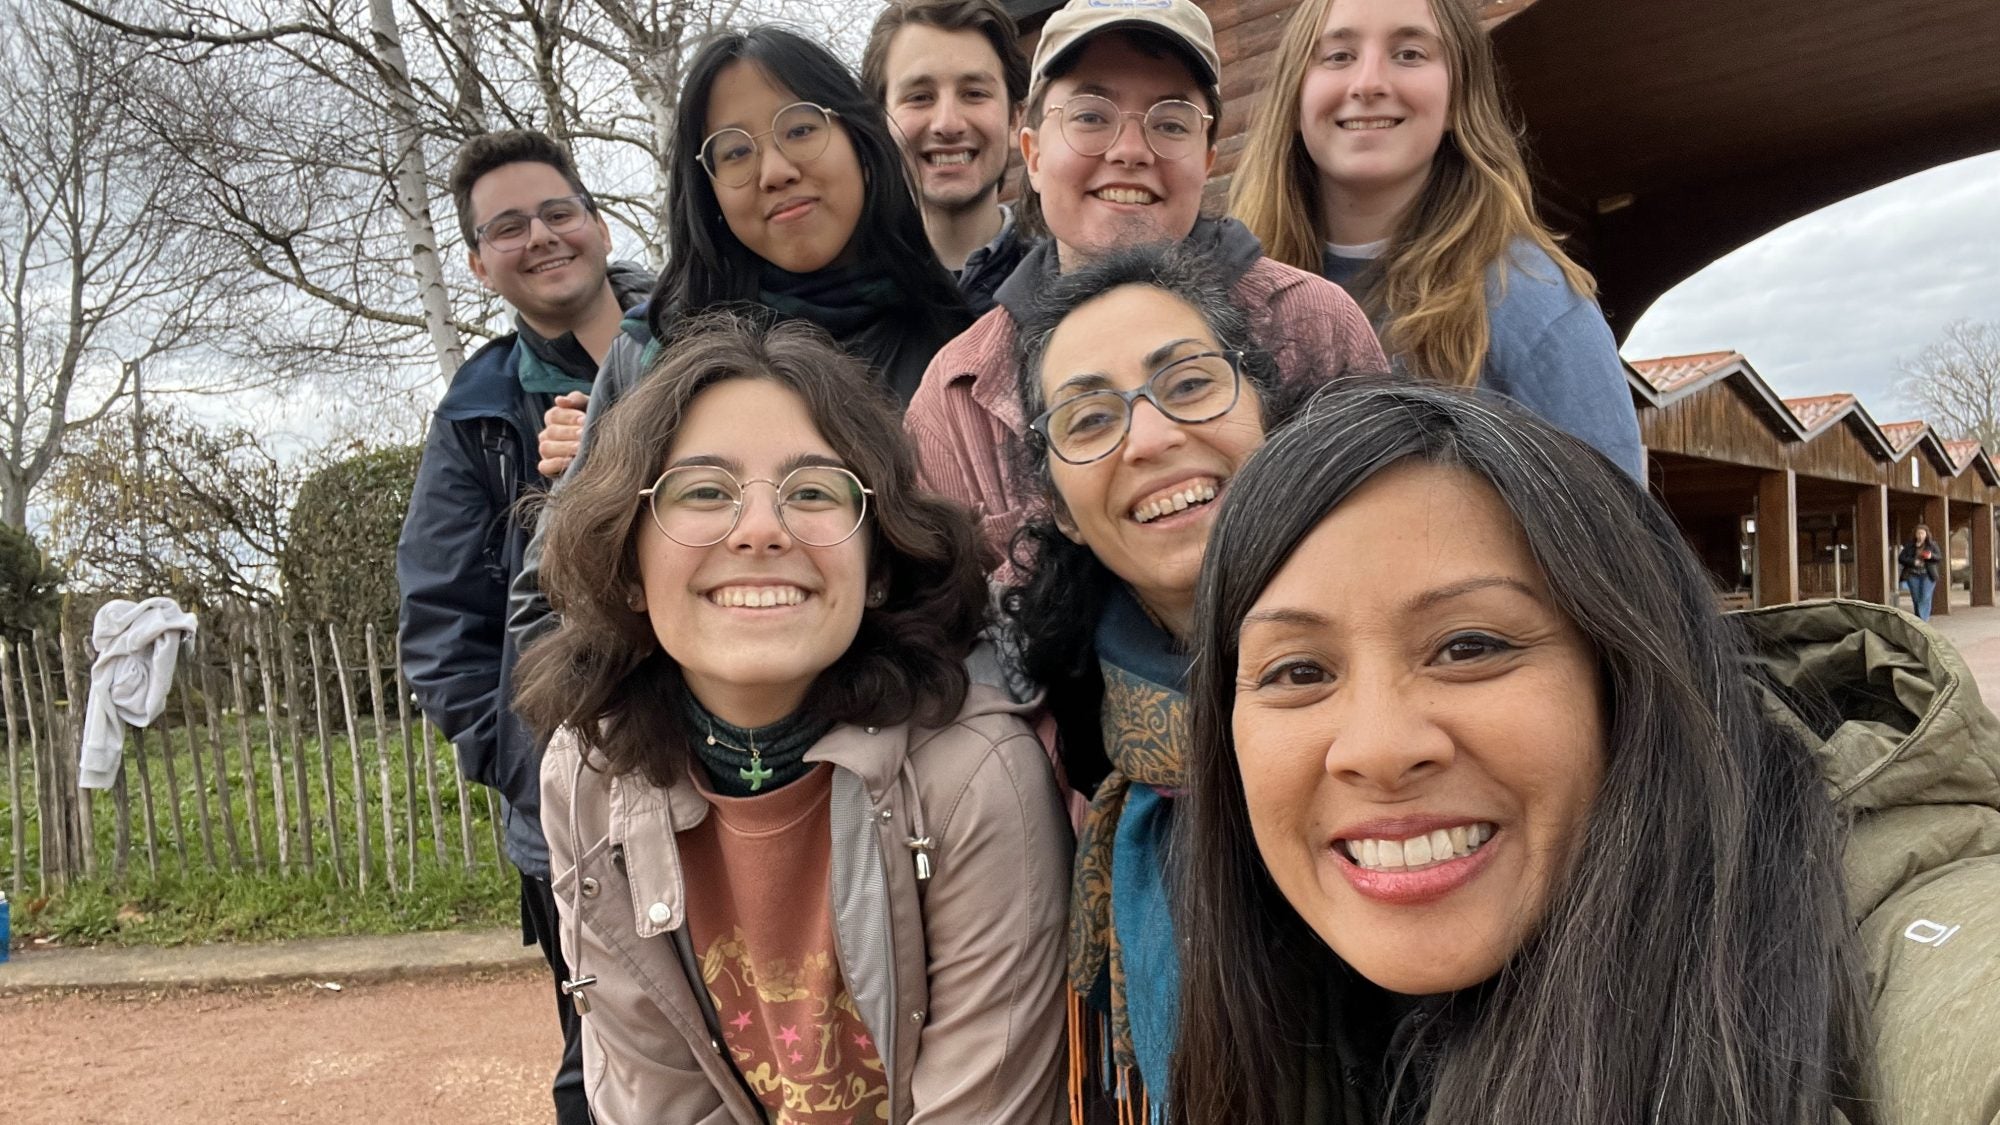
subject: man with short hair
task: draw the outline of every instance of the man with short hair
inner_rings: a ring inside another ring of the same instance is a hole
[[[609,264],[611,234],[566,150],[539,131],[509,131],[476,136],[458,154],[450,182],[472,274],[515,309],[515,330],[486,344],[460,367],[434,414],[397,551],[403,669],[424,712],[454,743],[463,774],[498,791],[504,801],[506,852],[521,874],[524,943],[539,943],[559,985],[570,977],[559,946],[547,848],[539,821],[539,754],[535,741],[509,707],[516,653],[505,628],[508,583],[519,569],[529,531],[518,514],[518,499],[547,480],[536,468],[537,430],[558,400],[580,404],[627,308],[644,300],[653,279],[635,266]],[[559,986],[556,998],[565,1050],[553,1087],[557,1125],[588,1125],[576,1012]]]
[[[1028,87],[1028,65],[1018,46],[1018,29],[998,0],[892,0],[875,22],[862,60],[863,87],[883,104],[909,159],[930,242],[941,263],[952,271],[975,314],[992,308],[994,292],[1020,261],[1026,245],[1017,235],[1012,210],[999,199]]]

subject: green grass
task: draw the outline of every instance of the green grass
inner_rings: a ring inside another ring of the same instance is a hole
[[[117,808],[109,790],[91,794],[97,871],[44,894],[35,875],[41,831],[30,754],[21,745],[22,808],[16,810],[0,777],[0,889],[13,889],[11,822],[18,811],[26,831],[21,895],[16,896],[11,923],[16,944],[44,936],[65,944],[173,944],[220,940],[261,940],[511,924],[518,919],[518,876],[497,850],[486,797],[475,784],[459,790],[449,745],[437,738],[426,748],[412,723],[415,792],[407,792],[400,730],[392,717],[386,726],[396,885],[391,891],[384,856],[378,744],[372,718],[356,720],[371,860],[364,890],[357,868],[356,816],[352,751],[336,704],[329,727],[337,824],[329,824],[322,752],[311,718],[301,724],[316,862],[306,871],[297,834],[289,841],[290,865],[280,868],[266,725],[259,715],[247,719],[256,782],[254,803],[244,782],[237,716],[224,716],[219,731],[230,795],[227,811],[219,800],[205,722],[198,721],[194,741],[202,759],[214,865],[203,845],[188,739],[176,720],[165,728],[178,789],[168,787],[160,729],[146,732],[146,758],[157,823],[154,871],[146,850],[139,776],[128,737],[126,759],[131,839],[122,876],[115,871]],[[437,854],[423,768],[426,752],[435,771],[443,854]],[[295,801],[294,762],[284,722],[278,732],[288,807]],[[416,870],[410,871],[410,839],[404,810],[414,798]],[[462,796],[470,819],[471,867],[468,871],[459,807]],[[254,814],[262,835],[263,867],[256,864],[249,825]],[[232,859],[223,825],[225,814],[235,827],[240,863]],[[333,868],[330,830],[337,827],[341,843],[341,866]],[[170,823],[180,825],[179,847]]]
[[[306,877],[209,872],[144,874],[118,881],[95,877],[80,880],[25,914],[17,910],[13,920],[17,944],[47,936],[59,944],[168,945],[217,941],[259,941],[349,934],[379,934],[516,924],[519,918],[519,881],[515,873],[488,865],[471,872],[434,868],[420,869],[413,888],[392,893],[378,881],[365,893],[339,886],[329,871]]]

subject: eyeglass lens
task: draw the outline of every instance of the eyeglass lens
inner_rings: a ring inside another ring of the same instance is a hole
[[[1178,159],[1191,153],[1202,139],[1203,127],[1202,111],[1190,103],[1178,100],[1161,101],[1143,113],[1122,111],[1111,100],[1094,95],[1079,95],[1069,99],[1062,107],[1061,122],[1064,137],[1073,150],[1084,156],[1099,156],[1109,151],[1122,131],[1128,117],[1141,119],[1145,138],[1154,154],[1164,159]]]
[[[652,515],[663,534],[679,544],[694,547],[710,546],[727,538],[739,522],[746,485],[771,481],[740,482],[726,470],[717,467],[685,466],[667,470],[654,486],[650,500]],[[865,516],[866,493],[858,477],[844,469],[826,466],[805,466],[795,470],[775,485],[777,517],[791,537],[812,546],[834,546],[853,536]]]
[[[588,216],[588,208],[581,196],[569,196],[544,201],[533,216],[519,212],[504,213],[483,226],[480,233],[485,244],[493,250],[513,250],[525,245],[529,241],[533,219],[538,218],[549,231],[556,234],[568,233],[582,227]]]
[[[771,130],[755,136],[741,129],[724,129],[706,138],[701,153],[701,162],[712,178],[724,186],[739,187],[751,182],[757,171],[760,136],[771,136],[780,153],[794,163],[810,161],[823,153],[830,137],[831,120],[827,109],[813,103],[802,102],[783,107],[774,118]]]
[[[1237,395],[1238,375],[1226,355],[1206,353],[1181,359],[1154,373],[1141,391],[1130,396],[1112,390],[1086,392],[1059,404],[1049,413],[1045,433],[1058,457],[1077,464],[1102,458],[1120,445],[1129,431],[1135,398],[1148,397],[1168,419],[1189,424],[1210,421],[1231,409]]]

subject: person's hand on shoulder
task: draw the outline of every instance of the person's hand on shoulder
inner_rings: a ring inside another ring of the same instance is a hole
[[[539,472],[550,479],[561,476],[578,452],[588,399],[584,392],[570,392],[556,398],[544,416],[544,425],[538,438]]]

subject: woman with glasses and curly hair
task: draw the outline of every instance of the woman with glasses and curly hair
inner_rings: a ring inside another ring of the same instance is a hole
[[[1278,46],[1264,111],[1253,124],[1232,186],[1231,209],[1276,260],[1320,273],[1352,291],[1375,323],[1393,363],[1412,374],[1453,385],[1478,385],[1507,396],[1595,446],[1636,477],[1643,469],[1637,423],[1615,341],[1594,300],[1595,283],[1536,217],[1520,143],[1501,93],[1493,49],[1468,0],[1309,0],[1294,9]]]
[[[1962,660],[1941,637],[1887,606],[1837,601],[1719,614],[1709,578],[1666,510],[1602,456],[1528,412],[1454,388],[1409,384],[1336,389],[1314,402],[1253,459],[1215,521],[1197,602],[1176,913],[1185,961],[1171,1116],[1178,1125],[1377,1125],[1381,1123],[1825,1125],[1992,1121],[2000,1090],[2000,728]],[[1367,547],[1394,539],[1398,564],[1383,567]]]
[[[1045,753],[1011,701],[969,682],[964,665],[988,605],[973,522],[960,508],[919,491],[890,397],[817,329],[721,317],[696,324],[601,428],[594,451],[547,508],[544,580],[560,624],[522,658],[517,710],[550,744],[543,766],[543,814],[593,1113],[600,1122],[1050,1122],[1058,1112],[1062,1029],[1061,936],[1071,839]]]
[[[1022,313],[1018,401],[1030,434],[1021,471],[1044,515],[1026,525],[1014,545],[1015,586],[1002,595],[1025,675],[1045,688],[1067,782],[1088,799],[1071,891],[1069,960],[1073,1113],[1111,1097],[1142,1115],[1163,1095],[1173,1046],[1179,967],[1165,889],[1174,864],[1166,840],[1183,787],[1184,676],[1196,578],[1218,500],[1294,399],[1272,360],[1253,343],[1247,316],[1233,304],[1225,274],[1186,248],[1155,245],[1109,255],[1051,282]]]

